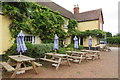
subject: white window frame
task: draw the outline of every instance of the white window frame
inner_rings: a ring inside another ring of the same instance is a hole
[[[35,44],[35,36],[27,35],[24,37],[24,41],[27,41],[33,44]]]

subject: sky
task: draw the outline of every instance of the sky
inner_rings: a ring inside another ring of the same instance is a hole
[[[114,35],[118,33],[118,3],[120,0],[51,0],[54,2],[58,4],[68,10],[72,12],[73,12],[74,5],[77,5],[78,3],[80,10],[78,11],[83,12],[97,9],[102,8],[103,16],[104,20],[103,31],[109,32],[108,31],[112,33]]]

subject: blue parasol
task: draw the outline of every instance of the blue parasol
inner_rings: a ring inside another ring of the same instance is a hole
[[[74,49],[78,49],[78,38],[75,36],[73,40],[74,40]]]
[[[21,53],[26,51],[27,49],[27,48],[24,42],[24,36],[25,36],[22,32],[22,30],[17,36],[17,51],[20,52],[20,57],[21,55]]]
[[[89,36],[88,45],[90,50],[90,47],[92,47],[92,38],[93,37]]]
[[[59,48],[58,45],[59,47],[59,42],[57,34],[55,34],[54,41],[54,49],[55,51],[59,49]]]

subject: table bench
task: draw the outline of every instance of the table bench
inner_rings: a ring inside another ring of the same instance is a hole
[[[55,63],[57,64],[56,69],[57,70],[62,62],[62,60],[66,60],[69,66],[70,64],[68,59],[68,55],[55,53],[45,53],[45,54],[44,58],[39,58],[42,60],[50,62]],[[52,59],[47,59],[46,56],[49,55],[53,57]],[[55,60],[55,58],[58,58],[58,60]]]
[[[43,66],[40,64],[35,62],[35,59],[27,56],[21,55],[22,56],[18,55],[13,55],[15,56],[8,56],[9,58],[7,62],[8,64],[13,61],[16,62],[16,67],[11,77],[12,78],[13,78],[17,75],[15,74],[19,74],[21,70],[25,70],[23,71],[24,73],[26,69],[27,70],[33,69],[37,75],[38,73],[38,71],[36,69],[37,66]],[[26,66],[25,62],[29,62],[32,66]],[[24,66],[25,67],[21,67],[22,63]]]
[[[71,53],[68,57],[76,60],[80,60],[77,62],[80,64],[84,58],[87,62],[86,56],[87,52],[83,52],[73,51],[66,51],[66,53]]]
[[[94,50],[80,50],[83,52],[88,52],[88,53],[87,55],[88,59],[92,59],[92,60],[96,59],[96,55],[97,56],[99,60],[100,58],[100,51]]]
[[[1,65],[9,72],[15,71],[15,69],[10,65],[6,62],[0,62]]]

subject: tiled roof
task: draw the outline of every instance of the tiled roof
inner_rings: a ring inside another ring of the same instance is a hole
[[[44,6],[48,7],[54,11],[59,11],[61,15],[67,18],[74,19],[76,19],[78,21],[87,21],[94,20],[98,20],[100,16],[100,14],[102,14],[102,9],[98,9],[84,12],[76,14],[74,14],[71,12],[62,7],[57,4],[53,2],[37,2],[38,4]],[[102,17],[103,17],[104,16],[102,16]]]
[[[102,9],[96,9],[98,10],[93,10],[80,13],[76,14],[74,14],[75,19],[78,21],[84,21],[95,20],[99,19],[100,16],[102,12]]]
[[[59,11],[61,15],[67,18],[74,19],[73,14],[73,13],[69,11],[64,8],[53,2],[37,2],[38,4],[44,6],[48,7],[54,11]]]

